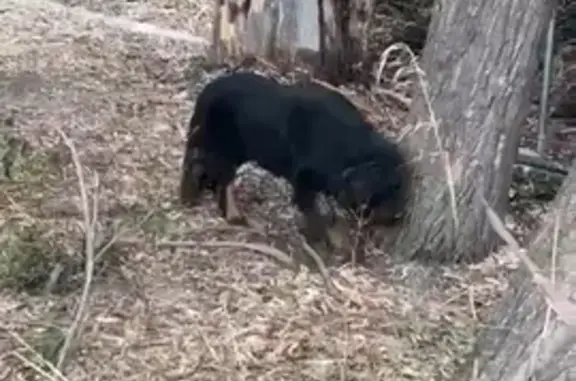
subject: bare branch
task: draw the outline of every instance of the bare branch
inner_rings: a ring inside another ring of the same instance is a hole
[[[94,269],[94,239],[95,235],[94,228],[94,223],[97,218],[97,202],[94,200],[94,210],[90,213],[89,203],[82,167],[77,151],[73,143],[65,133],[59,128],[55,128],[70,151],[77,176],[83,214],[83,222],[85,234],[85,281],[83,287],[81,296],[74,320],[68,331],[63,345],[59,353],[58,359],[56,367],[62,369],[73,341],[76,337],[77,332],[81,327],[87,305]],[[98,176],[94,179],[98,184]],[[94,198],[98,197],[95,194]]]

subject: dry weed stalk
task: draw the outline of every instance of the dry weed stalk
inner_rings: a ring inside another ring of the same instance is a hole
[[[103,256],[114,244],[123,242],[119,239],[124,236],[135,231],[139,228],[151,218],[158,210],[153,209],[148,212],[134,227],[126,229],[119,228],[109,240],[100,249],[94,256],[94,263],[99,263]]]
[[[552,256],[551,260],[552,264],[552,270],[550,279],[543,275],[541,270],[530,258],[527,254],[527,250],[521,247],[517,241],[507,229],[501,219],[485,200],[483,201],[486,207],[486,211],[490,224],[495,231],[509,247],[512,253],[518,257],[532,275],[534,283],[541,289],[549,307],[555,311],[561,321],[570,326],[576,326],[576,304],[569,302],[573,299],[569,285],[560,285],[564,287],[557,287],[556,278],[555,274],[556,270],[555,265],[557,260],[558,250],[558,241],[560,220],[558,214],[555,219],[554,226]],[[549,320],[549,310],[546,317],[546,325]],[[547,328],[544,328],[542,335],[546,332]]]
[[[95,227],[98,216],[98,199],[97,194],[93,196],[92,207],[90,211],[89,201],[87,192],[81,163],[78,154],[74,145],[70,139],[60,128],[56,128],[56,130],[63,140],[65,144],[70,151],[78,180],[78,184],[81,200],[81,205],[83,213],[83,225],[85,237],[85,279],[79,304],[72,325],[70,326],[63,345],[59,353],[56,367],[61,370],[65,362],[74,339],[78,337],[82,328],[81,326],[85,316],[94,269],[94,261]],[[98,177],[96,174],[95,179],[95,185],[98,185]]]
[[[211,247],[226,247],[231,248],[246,249],[271,257],[286,267],[296,271],[298,270],[297,264],[291,259],[289,255],[280,250],[268,245],[255,243],[250,243],[231,241],[212,241],[208,242],[186,241],[165,241],[158,242],[157,247],[162,248],[187,248],[200,246]],[[341,299],[339,293],[330,279],[330,275],[322,259],[310,245],[303,241],[303,247],[306,253],[313,259],[324,282],[328,293],[337,299]]]
[[[443,146],[442,140],[439,131],[439,123],[434,112],[431,101],[425,76],[426,74],[418,64],[416,56],[407,44],[403,43],[395,43],[388,47],[381,55],[376,76],[376,83],[379,83],[384,69],[392,52],[400,50],[406,52],[410,57],[410,64],[412,68],[412,72],[416,75],[421,93],[424,99],[429,117],[428,123],[417,123],[413,130],[416,130],[426,125],[432,129],[439,152],[444,162],[444,167],[450,198],[452,217],[456,226],[460,225],[458,216],[454,178],[449,154]]]
[[[540,347],[544,342],[549,331],[552,318],[552,309],[556,314],[558,319],[567,325],[572,327],[576,327],[576,305],[573,301],[573,296],[574,292],[570,290],[570,285],[566,283],[558,285],[556,282],[556,266],[558,254],[558,250],[560,226],[560,215],[556,211],[554,221],[552,241],[551,268],[550,279],[543,275],[541,270],[530,258],[527,254],[526,249],[521,248],[519,244],[507,229],[500,218],[488,204],[485,199],[483,200],[489,220],[493,228],[501,238],[509,247],[514,255],[518,257],[531,274],[533,281],[540,290],[544,297],[547,303],[543,326],[541,332],[536,340],[536,344],[537,348],[532,351],[530,359],[530,368],[535,369],[540,351]],[[473,377],[476,378],[476,372]]]
[[[19,335],[13,332],[8,332],[10,336],[28,351],[32,353],[40,365],[26,357],[17,351],[14,351],[10,354],[18,359],[27,366],[35,371],[44,378],[51,381],[69,381],[60,370],[49,361],[48,361],[29,344]],[[46,367],[52,374],[43,369],[42,369],[41,365]]]
[[[296,266],[289,255],[271,246],[263,244],[231,241],[211,241],[207,242],[187,241],[171,241],[165,240],[157,243],[157,248],[191,248],[199,246],[212,247],[216,248],[221,247],[244,249],[248,249],[257,253],[269,256],[276,260],[286,267],[296,270]]]
[[[306,254],[310,256],[314,261],[320,274],[322,277],[328,292],[331,296],[338,298],[339,295],[337,294],[336,289],[334,285],[330,279],[329,273],[322,259],[318,254],[308,243],[304,241],[303,243],[303,247],[306,252]]]

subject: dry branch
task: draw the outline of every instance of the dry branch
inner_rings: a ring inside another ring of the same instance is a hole
[[[262,244],[226,241],[212,241],[208,242],[186,241],[169,241],[162,241],[157,244],[157,248],[191,248],[199,246],[212,247],[222,247],[244,249],[252,250],[257,253],[266,255],[276,260],[286,267],[295,270],[297,270],[295,263],[290,258],[290,256],[275,248],[267,245]]]
[[[230,248],[247,249],[271,257],[286,267],[298,271],[297,264],[285,253],[271,246],[262,244],[227,241],[195,242],[197,241],[162,241],[157,244],[157,248],[188,248],[200,246],[211,247],[226,247]],[[338,298],[339,294],[331,281],[327,268],[320,257],[311,246],[304,242],[303,247],[307,254],[313,259],[324,282],[328,293],[334,297]]]
[[[73,143],[65,133],[61,129],[55,128],[70,151],[76,172],[81,200],[84,219],[83,223],[85,236],[85,280],[81,296],[74,320],[68,331],[63,345],[59,353],[58,359],[56,367],[62,369],[73,341],[77,336],[82,324],[87,306],[94,269],[94,246],[95,234],[94,230],[97,217],[97,196],[94,196],[94,210],[90,211],[89,202],[81,163],[75,147]],[[96,175],[96,184],[99,178]]]
[[[518,257],[523,265],[510,282],[510,286],[486,327],[479,335],[475,350],[461,369],[458,379],[471,379],[477,381],[529,380],[534,379],[553,381],[572,379],[569,372],[574,366],[574,352],[576,345],[576,301],[574,297],[576,290],[576,263],[574,255],[575,237],[573,233],[576,222],[576,168],[574,168],[557,196],[554,210],[546,216],[539,233],[531,243],[529,250],[523,249],[507,230],[497,214],[484,202],[489,223],[500,237],[508,244],[511,252]]]
[[[68,381],[64,374],[49,361],[48,361],[19,335],[13,332],[7,332],[18,344],[31,353],[40,364],[32,361],[17,351],[13,351],[11,354],[40,375],[51,381]],[[42,365],[48,369],[52,374],[45,370],[39,365]]]
[[[543,159],[541,156],[532,154],[528,151],[521,148],[519,151],[517,161],[516,159],[516,164],[524,165],[530,167],[548,172],[552,176],[558,179],[563,180],[568,174],[568,169],[558,163],[551,161]]]
[[[531,274],[536,285],[540,287],[546,299],[550,306],[557,314],[560,320],[566,324],[576,327],[576,300],[574,297],[576,294],[576,288],[573,291],[571,283],[557,283],[555,279],[549,279],[543,274],[544,270],[540,269],[529,257],[526,249],[521,248],[519,244],[507,229],[502,221],[490,206],[484,201],[486,208],[486,212],[489,220],[496,233],[504,240],[511,250],[521,261]],[[559,221],[555,219],[555,239],[557,242],[557,232]],[[555,263],[556,259],[554,255],[552,262]],[[558,247],[554,246],[554,252]],[[555,275],[555,269],[551,274]]]
[[[322,259],[314,249],[307,243],[303,241],[303,246],[306,252],[306,254],[310,256],[314,261],[320,274],[322,277],[328,292],[331,296],[335,297],[339,296],[334,285],[330,279],[330,276],[326,267]]]
[[[97,252],[94,257],[94,263],[98,263],[106,253],[114,244],[118,243],[121,237],[126,235],[140,227],[152,217],[157,211],[155,210],[151,210],[143,217],[141,221],[139,221],[137,225],[131,228],[127,229],[119,229]]]

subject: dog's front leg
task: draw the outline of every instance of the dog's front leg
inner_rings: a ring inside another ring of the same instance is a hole
[[[316,192],[295,185],[294,190],[293,201],[303,216],[302,225],[300,231],[313,249],[317,252],[324,262],[327,262],[333,253],[335,246],[331,240],[328,231],[327,221],[321,214],[316,205]]]

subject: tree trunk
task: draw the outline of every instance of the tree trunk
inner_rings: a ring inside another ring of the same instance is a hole
[[[324,78],[336,85],[354,79],[356,73],[366,74],[365,66],[368,41],[368,33],[373,10],[373,0],[318,0],[320,34],[319,48],[320,54],[320,65]]]
[[[212,31],[212,41],[210,54],[212,63],[217,64],[221,64],[228,58],[235,58],[243,52],[242,36],[246,27],[247,18],[251,8],[257,9],[264,4],[262,0],[255,0],[253,5],[251,0],[212,0],[214,5],[214,9]]]
[[[519,271],[511,282],[511,287],[485,329],[479,334],[475,349],[461,370],[459,380],[490,381],[576,381],[576,297],[575,293],[576,287],[576,165],[557,196],[555,208],[545,219],[542,229],[530,246],[529,257],[540,270],[540,274],[549,279],[554,271],[554,283],[558,292],[557,300],[551,303],[545,298],[541,287],[536,285],[530,272],[526,270]],[[572,318],[568,316],[571,310]]]
[[[415,149],[421,151],[419,167],[422,171],[419,183],[415,188],[412,209],[408,228],[400,230],[395,249],[405,257],[445,261],[478,260],[484,258],[494,249],[498,241],[485,216],[483,198],[501,217],[506,210],[513,166],[519,142],[519,129],[529,110],[529,102],[537,66],[537,48],[551,13],[551,4],[544,0],[507,1],[491,0],[463,0],[459,1],[439,1],[436,5],[422,59],[422,66],[429,82],[427,90],[415,95],[412,117],[420,126],[410,139]],[[429,104],[434,113],[430,117]]]
[[[559,85],[553,91],[551,97],[555,102],[552,117],[562,119],[576,119],[576,40],[574,45],[567,44],[559,53],[559,59],[562,65],[559,81]]]
[[[241,56],[252,55],[264,58],[281,66],[303,64],[333,82],[340,82],[351,79],[352,69],[356,64],[364,62],[368,33],[369,22],[372,10],[372,0],[215,0],[212,55],[218,64],[229,58],[237,59]]]

